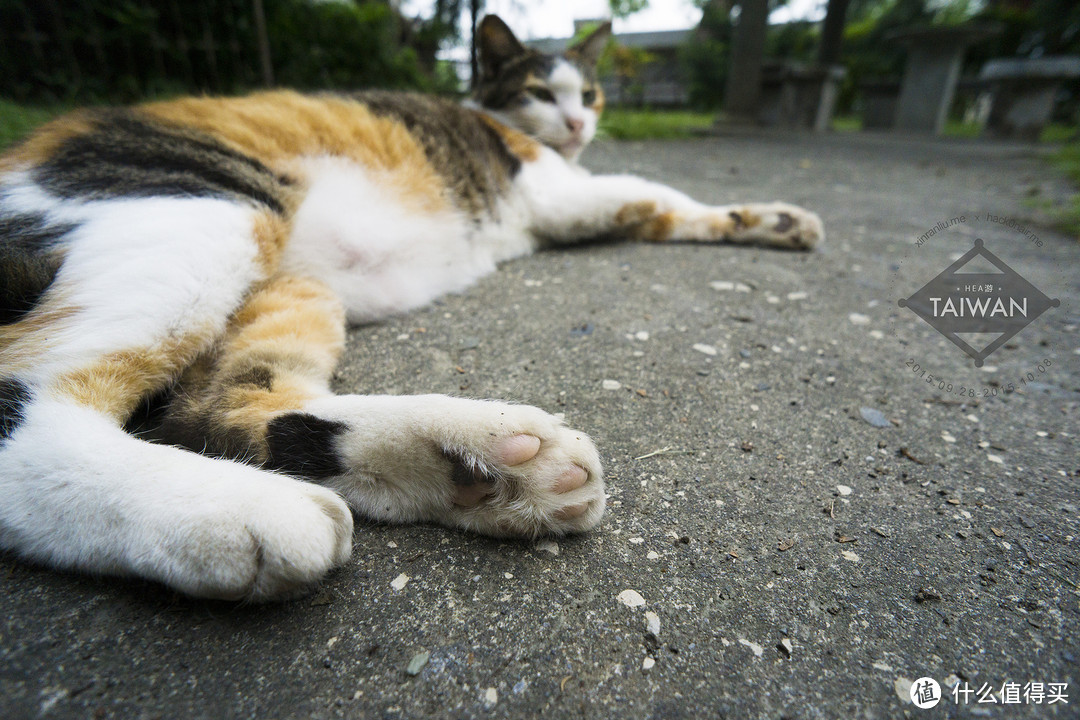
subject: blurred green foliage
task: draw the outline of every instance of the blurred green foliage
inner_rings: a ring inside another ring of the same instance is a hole
[[[0,0],[0,95],[24,102],[122,102],[184,92],[231,93],[263,85],[253,0],[34,0]],[[448,79],[433,60],[440,41],[453,32],[454,25],[440,15],[422,23],[403,18],[386,0],[263,0],[275,84],[306,89],[372,86],[436,88]],[[443,14],[459,12],[457,4],[442,2]]]

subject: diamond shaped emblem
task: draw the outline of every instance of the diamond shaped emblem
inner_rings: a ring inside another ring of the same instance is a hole
[[[1060,305],[1060,299],[1050,299],[985,247],[982,239],[975,239],[973,248],[910,297],[898,300],[899,307],[910,309],[972,358],[976,367],[982,367],[985,359],[1049,309]],[[977,335],[989,340],[979,348],[967,342]],[[966,266],[977,269],[965,271]]]

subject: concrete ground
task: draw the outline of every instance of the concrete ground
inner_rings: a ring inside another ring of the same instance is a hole
[[[1080,411],[1080,243],[1041,224],[1029,225],[1039,241],[987,216],[1028,218],[1034,212],[1025,197],[1056,198],[1064,189],[1028,147],[843,135],[823,137],[748,133],[666,143],[597,143],[584,158],[592,170],[638,172],[714,202],[785,199],[820,211],[831,237],[819,253],[801,254],[730,246],[613,244],[540,255],[511,263],[468,292],[402,318],[353,331],[337,385],[342,392],[439,392],[519,400],[559,413],[597,440],[606,468],[611,507],[601,528],[583,536],[536,543],[495,541],[437,528],[358,524],[353,560],[311,596],[281,605],[248,606],[192,601],[150,584],[58,574],[0,556],[0,716],[64,718],[700,718],[1080,717],[1078,506]],[[911,294],[971,246],[975,237],[1046,294],[1061,301],[976,369],[961,351],[896,301]],[[943,685],[945,698],[934,710],[920,710],[908,700],[910,683],[927,675]],[[916,247],[916,237],[960,214],[966,218]]]

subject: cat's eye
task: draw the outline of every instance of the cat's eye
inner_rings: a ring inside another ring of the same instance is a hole
[[[583,91],[582,96],[582,101],[583,105],[587,107],[593,105],[597,98],[597,94],[595,90],[590,89]]]
[[[555,103],[555,97],[549,89],[539,86],[530,86],[527,90],[534,98],[542,102]]]

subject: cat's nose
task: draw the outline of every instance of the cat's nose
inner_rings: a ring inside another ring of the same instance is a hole
[[[581,132],[585,123],[583,119],[575,118],[566,118],[566,126],[572,133],[577,134]]]

